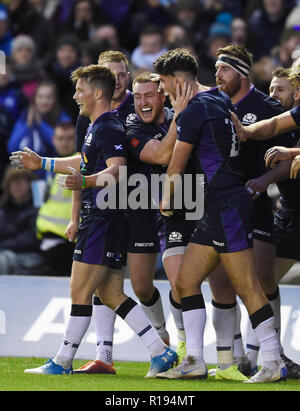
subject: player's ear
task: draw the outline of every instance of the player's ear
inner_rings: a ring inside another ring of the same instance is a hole
[[[95,91],[95,97],[97,101],[102,99],[103,97],[103,90],[99,88],[98,87]]]

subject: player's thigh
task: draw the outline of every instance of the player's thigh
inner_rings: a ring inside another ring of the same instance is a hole
[[[213,272],[209,275],[208,279],[210,287],[213,296],[213,300],[221,304],[233,304],[236,300],[236,295],[235,291],[225,270],[223,265],[220,262]]]
[[[204,279],[213,271],[219,262],[219,256],[213,247],[194,243],[189,243],[183,256],[182,263],[176,279],[176,286],[180,294],[181,298],[195,292],[199,292],[199,288]]]
[[[97,265],[88,264],[77,261],[73,261],[70,285],[71,289],[71,294],[72,302],[76,304],[85,304],[89,300],[91,300],[94,292],[98,287],[101,282],[106,277],[108,268],[107,266]]]
[[[263,292],[258,279],[256,268],[254,253],[252,248],[248,248],[243,250],[231,253],[220,254],[220,258],[223,265],[237,294],[241,297],[247,308],[250,315],[268,302]]]
[[[155,273],[155,269],[157,257],[157,253],[134,253],[128,252],[127,256],[129,267],[130,278],[132,283],[133,288],[138,287],[136,288],[147,287],[152,286]]]

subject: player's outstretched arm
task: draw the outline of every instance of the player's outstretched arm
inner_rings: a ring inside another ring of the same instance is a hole
[[[100,172],[89,176],[85,176],[76,170],[69,167],[69,171],[71,175],[60,175],[57,180],[58,183],[62,188],[70,190],[81,190],[87,188],[104,187],[109,184],[113,183],[117,184],[119,180],[120,174],[120,166],[126,166],[127,162],[126,157],[112,157],[106,160],[107,168]]]
[[[277,167],[273,168],[260,176],[260,177],[248,180],[245,186],[247,190],[253,199],[258,198],[261,194],[267,190],[270,184],[279,182],[288,178],[290,173],[291,161],[280,161]]]
[[[176,119],[178,115],[185,109],[189,101],[192,97],[192,88],[190,84],[184,83],[182,88],[178,82],[176,89],[176,97],[170,95],[170,100],[172,105],[174,109],[174,116],[171,124],[169,128],[168,132],[165,136],[161,141],[155,139],[151,139],[144,147],[140,154],[140,160],[146,163],[152,164],[167,165],[171,158],[175,142],[177,137],[176,124]]]
[[[22,151],[13,152],[10,158],[12,165],[21,168],[23,167],[27,169],[33,170],[46,169],[44,170],[60,173],[70,174],[69,166],[78,170],[80,169],[80,155],[76,156],[67,157],[61,158],[56,158],[42,157],[32,150],[27,147]]]
[[[300,155],[300,148],[295,147],[293,148],[289,148],[282,146],[274,146],[267,150],[264,157],[265,161],[266,167],[272,168],[276,166],[276,164],[280,161],[292,160],[298,155]]]
[[[268,119],[257,122],[248,126],[243,126],[241,122],[235,113],[231,112],[231,117],[239,140],[243,142],[249,139],[260,140],[266,140],[271,138],[277,135],[294,130],[298,127],[289,111],[281,114]]]

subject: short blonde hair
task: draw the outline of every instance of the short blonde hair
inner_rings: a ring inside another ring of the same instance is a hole
[[[151,72],[143,72],[136,76],[133,81],[132,87],[137,83],[146,83],[150,82],[153,83],[157,83],[158,86],[159,84],[160,80],[153,80],[153,73]]]
[[[98,64],[101,65],[108,63],[123,63],[125,64],[127,69],[128,69],[128,60],[125,55],[121,52],[120,51],[108,50],[109,51],[105,51],[100,54],[98,60]]]

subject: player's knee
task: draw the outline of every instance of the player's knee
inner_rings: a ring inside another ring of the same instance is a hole
[[[153,282],[147,283],[149,282],[144,283],[140,282],[132,282],[132,286],[135,294],[141,301],[147,301],[152,297],[154,290]]]
[[[73,287],[75,286],[71,287],[71,296],[72,304],[85,305],[92,305],[92,300],[93,294],[88,292],[85,290],[78,288],[80,287]]]
[[[194,288],[198,286],[190,281],[190,280],[180,276],[178,276],[175,280],[175,285],[176,289],[181,297],[191,293],[193,293]]]

